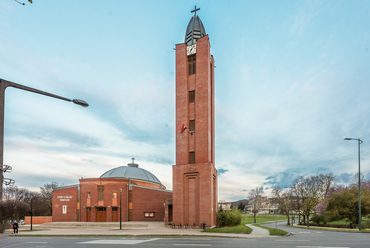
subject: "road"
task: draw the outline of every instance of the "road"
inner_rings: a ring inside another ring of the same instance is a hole
[[[153,238],[103,237],[7,237],[0,240],[0,248],[16,248],[20,247],[35,248],[53,248],[76,247],[80,248],[95,247],[97,248],[104,247],[114,248],[119,247],[139,247],[198,247],[239,247],[258,248],[267,247],[272,248],[276,247],[301,248],[313,248],[318,247],[323,248],[330,247],[345,248],[343,247],[358,248],[370,248],[370,233],[349,233],[326,231],[311,230],[289,227],[284,227],[285,223],[279,223],[278,228],[294,233],[288,237],[276,237],[252,239],[238,238],[202,238],[198,237],[180,238],[167,238],[157,237]],[[275,227],[275,224],[268,225]]]

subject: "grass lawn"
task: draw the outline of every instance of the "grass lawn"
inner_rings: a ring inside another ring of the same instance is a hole
[[[276,216],[274,215],[257,215],[256,218],[256,222],[259,223],[265,223],[270,221],[274,221],[276,220]],[[254,223],[254,219],[253,215],[242,215],[242,224],[252,224]],[[283,221],[281,220],[287,221],[287,219],[285,215],[277,215],[277,220],[279,221]]]
[[[346,218],[347,219],[344,219],[336,221],[327,222],[327,224],[348,224],[352,222],[350,220]],[[370,220],[369,217],[365,216],[363,216],[362,219],[362,221],[368,221]],[[311,220],[310,223],[313,223]],[[324,222],[319,222],[322,223]]]
[[[270,235],[284,236],[288,234],[289,233],[285,231],[280,229],[271,228],[255,224],[254,225],[264,229],[268,230]]]
[[[245,234],[250,234],[252,231],[252,229],[248,227],[243,224],[240,225],[232,227],[228,227],[218,228],[208,229],[201,232],[203,232],[223,233],[233,233],[240,234],[238,233]]]

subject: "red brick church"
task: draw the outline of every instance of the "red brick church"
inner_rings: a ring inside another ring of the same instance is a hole
[[[106,172],[98,178],[80,179],[79,184],[59,188],[53,191],[53,222],[65,221],[118,222],[121,215],[122,221],[163,221],[167,224],[198,226],[204,223],[209,227],[216,225],[217,201],[217,171],[215,167],[215,109],[214,86],[214,59],[210,52],[210,41],[202,22],[196,12],[200,9],[195,8],[186,30],[184,43],[176,44],[176,163],[173,167],[173,191],[166,190],[165,186],[150,172],[139,167],[134,161],[126,166],[117,167]]]

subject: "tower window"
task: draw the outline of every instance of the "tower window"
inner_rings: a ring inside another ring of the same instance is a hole
[[[91,198],[91,193],[89,192],[87,192],[87,198]]]
[[[195,130],[195,120],[190,120],[189,123],[189,131],[194,132]]]
[[[98,201],[103,201],[104,199],[104,186],[98,186]]]
[[[189,164],[194,164],[195,162],[195,152],[190,152],[189,155]]]
[[[117,193],[115,192],[113,192],[112,196],[113,198],[117,198]]]
[[[195,91],[189,91],[189,100],[190,104],[191,102],[195,102]]]
[[[196,55],[192,55],[188,57],[189,73],[189,75],[195,74],[196,70]]]

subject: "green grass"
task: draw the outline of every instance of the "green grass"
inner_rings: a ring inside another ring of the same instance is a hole
[[[363,229],[360,231],[357,229],[352,229],[336,228],[328,228],[324,227],[310,226],[311,227],[303,226],[295,226],[293,227],[309,229],[322,230],[332,231],[339,232],[357,232],[366,233],[370,233],[370,230]]]
[[[270,221],[274,221],[276,220],[276,216],[274,215],[257,215],[256,218],[256,222],[259,223],[265,223]],[[252,224],[254,223],[254,219],[253,215],[242,215],[242,224]],[[286,221],[287,219],[285,215],[277,215],[277,220],[279,221],[283,220]]]
[[[232,227],[226,227],[218,228],[208,229],[201,232],[204,232],[221,233],[227,233],[246,234],[250,234],[252,231],[252,229],[248,227],[243,224],[240,225]]]
[[[280,229],[271,228],[255,224],[252,225],[268,230],[270,235],[283,236],[287,235],[289,233],[285,231]]]

